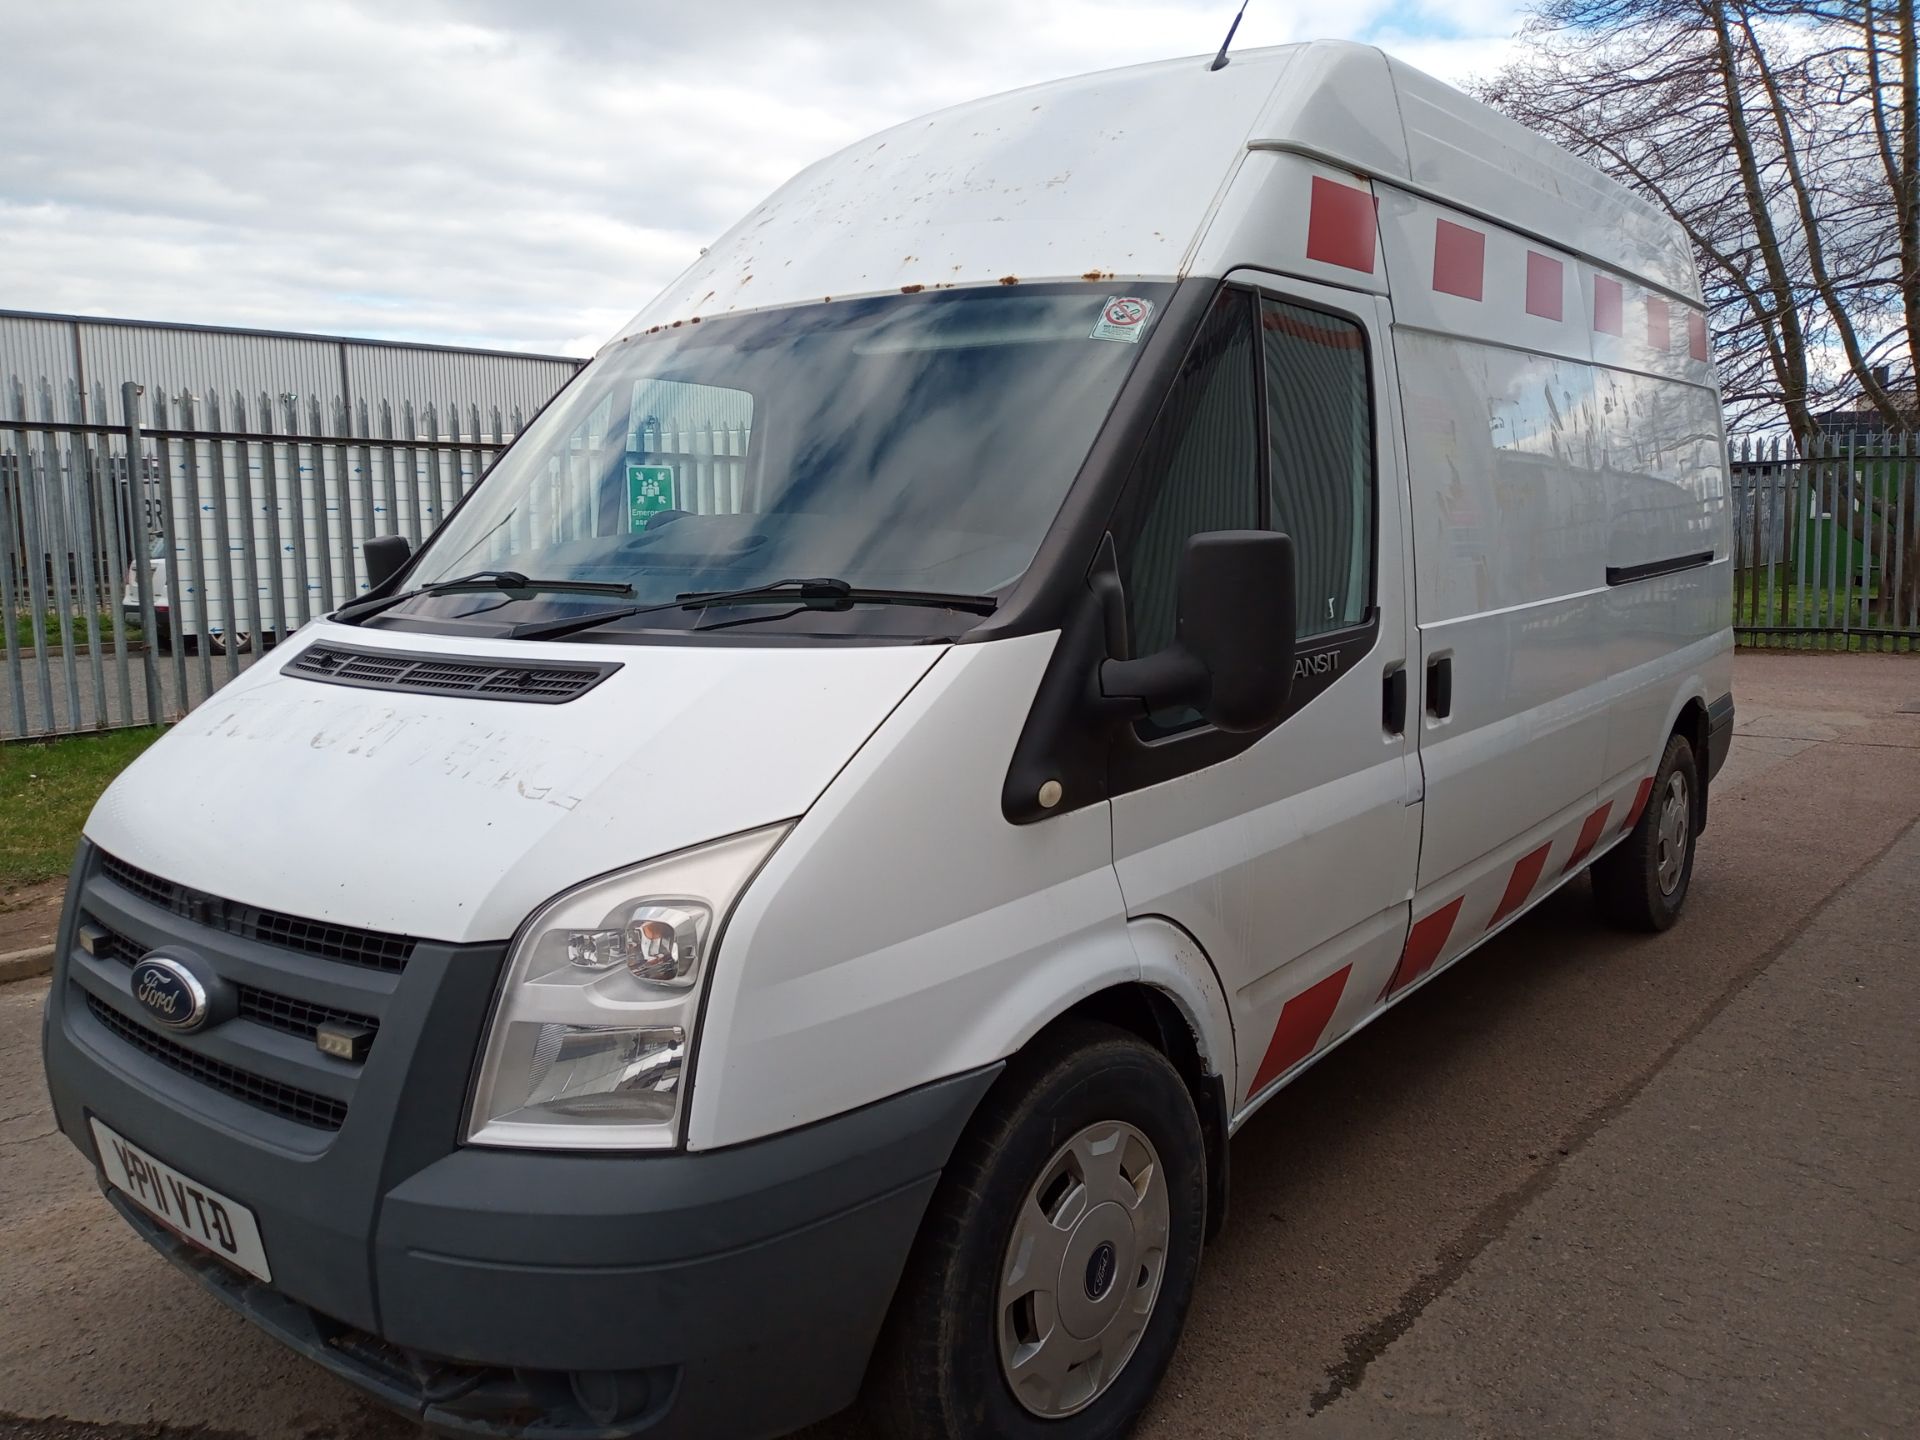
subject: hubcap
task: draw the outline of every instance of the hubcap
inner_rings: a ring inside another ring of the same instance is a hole
[[[1001,1273],[996,1312],[1001,1368],[1015,1397],[1028,1412],[1045,1419],[1073,1414],[1098,1398],[1121,1372],[1146,1329],[1161,1283],[1170,1228],[1168,1189],[1154,1147],[1140,1131],[1123,1122],[1105,1122],[1084,1128],[1056,1151],[1025,1198],[1014,1225]]]
[[[1657,876],[1663,895],[1673,896],[1684,872],[1690,838],[1691,812],[1687,781],[1683,773],[1676,771],[1669,777],[1663,796],[1657,831]]]

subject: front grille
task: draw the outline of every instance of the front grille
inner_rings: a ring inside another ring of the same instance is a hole
[[[248,938],[313,955],[386,971],[402,971],[415,945],[411,939],[298,918],[263,910],[254,912],[254,923]]]
[[[108,930],[97,944],[94,953],[99,958],[116,960],[130,967],[135,964],[147,953],[147,949],[121,935]]]
[[[321,1024],[338,1023],[377,1031],[378,1021],[373,1018],[243,985],[239,987],[239,1016],[310,1040]]]
[[[510,659],[454,659],[446,656],[315,643],[290,660],[283,673],[307,679],[371,689],[550,704],[564,703],[588,692],[619,667],[619,663],[541,663]]]
[[[246,985],[238,984],[238,1016],[309,1040],[314,1039],[319,1025],[327,1023],[346,1024],[377,1032],[379,1024],[378,1018],[347,1011]],[[111,959],[132,967],[147,953],[147,948],[105,927],[98,927],[105,933],[96,943],[94,953],[98,958]]]
[[[244,1071],[194,1051],[129,1020],[90,992],[85,999],[91,1015],[121,1040],[175,1070],[220,1091],[287,1120],[321,1130],[338,1131],[346,1118],[347,1106],[340,1101]]]
[[[116,883],[147,901],[164,909],[172,909],[180,887],[103,853],[101,866]]]
[[[100,858],[101,870],[118,886],[158,907],[247,939],[319,957],[390,972],[402,971],[417,942],[408,937],[309,920],[213,897],[164,879],[103,853]]]

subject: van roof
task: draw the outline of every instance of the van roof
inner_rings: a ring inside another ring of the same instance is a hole
[[[1697,305],[1701,295],[1685,235],[1671,219],[1589,165],[1481,103],[1368,45],[1323,41],[1245,51],[1219,72],[1208,70],[1209,56],[1163,61],[1058,80],[951,107],[872,135],[802,170],[713,244],[622,331],[622,335],[735,311],[896,291],[1069,279],[1175,278],[1184,275],[1227,185],[1249,150],[1285,150],[1387,182],[1519,231]]]

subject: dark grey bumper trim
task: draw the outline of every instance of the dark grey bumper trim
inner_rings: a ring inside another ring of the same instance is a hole
[[[1708,777],[1710,781],[1720,771],[1729,753],[1734,732],[1735,712],[1734,697],[1730,692],[1708,705]]]
[[[506,1368],[464,1365],[398,1349],[322,1315],[232,1269],[178,1237],[108,1187],[103,1193],[128,1223],[161,1254],[225,1304],[278,1341],[378,1401],[441,1434],[523,1440],[614,1440],[662,1434],[656,1427],[675,1399],[679,1375],[673,1366],[622,1378],[638,1398],[626,1423],[605,1426],[569,1407],[570,1387],[561,1376],[544,1386]]]

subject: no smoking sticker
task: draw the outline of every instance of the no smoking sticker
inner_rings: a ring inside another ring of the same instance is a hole
[[[1108,298],[1104,304],[1099,318],[1090,333],[1090,338],[1133,344],[1138,342],[1144,333],[1154,307],[1151,301],[1136,297],[1114,296]]]

